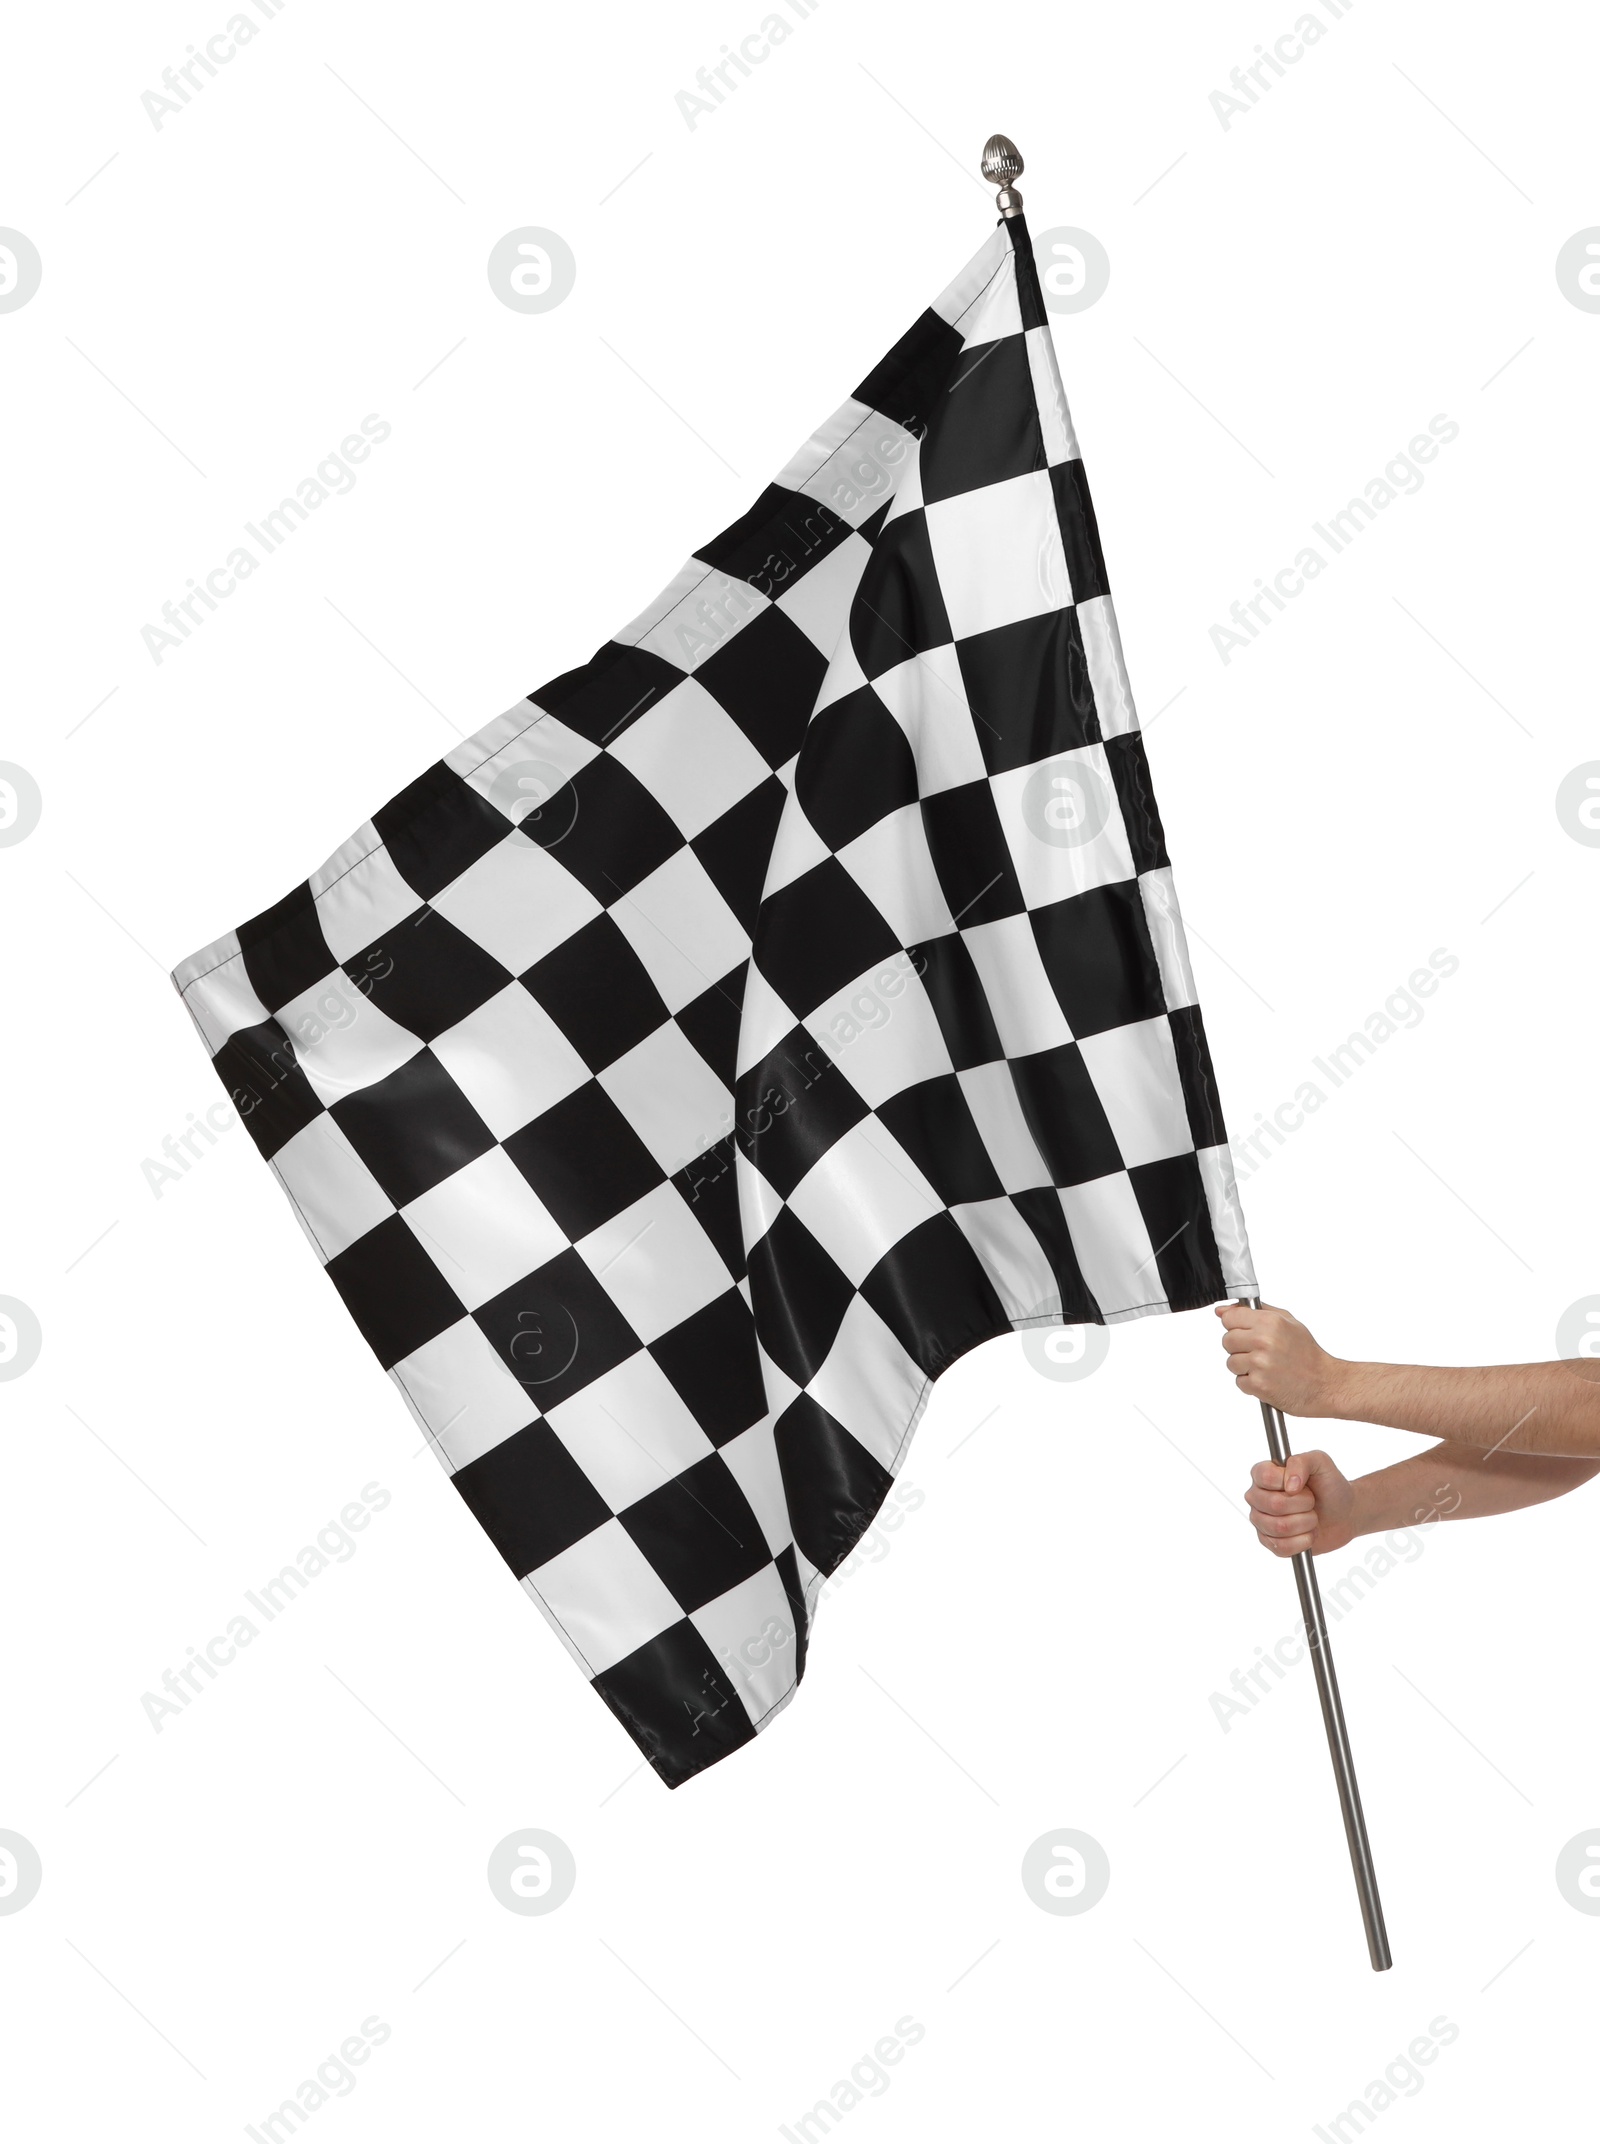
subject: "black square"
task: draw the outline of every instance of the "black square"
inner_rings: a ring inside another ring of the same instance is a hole
[[[953,920],[964,929],[1021,913],[1026,905],[989,782],[985,779],[924,797],[921,806],[931,856]]]
[[[923,942],[907,950],[933,1006],[945,1045],[957,1071],[1003,1060],[1005,1055],[981,979],[966,944],[958,934]]]
[[[424,1049],[383,1079],[332,1104],[330,1113],[387,1195],[400,1207],[434,1187],[495,1145],[494,1137],[432,1052]]]
[[[1097,522],[1082,461],[1076,458],[1051,467],[1050,477],[1066,559],[1072,602],[1077,605],[1108,593],[1108,582]]]
[[[799,1394],[775,1424],[775,1440],[786,1503],[798,1549],[819,1570],[830,1575],[856,1546],[882,1504],[894,1480],[888,1469],[808,1394]]]
[[[281,1024],[275,1019],[233,1033],[211,1061],[258,1150],[269,1159],[324,1108],[299,1065],[293,1047]]]
[[[789,794],[783,782],[772,775],[690,841],[692,850],[748,936],[754,933],[776,830]]]
[[[712,1453],[618,1514],[622,1525],[686,1613],[691,1613],[743,1582],[771,1562],[771,1554],[758,1519],[724,1460]]]
[[[1131,1168],[1128,1172],[1155,1253],[1154,1267],[1145,1273],[1152,1282],[1149,1299],[1157,1300],[1154,1278],[1159,1273],[1160,1289],[1172,1311],[1196,1308],[1227,1296],[1198,1161],[1193,1154],[1181,1154]]]
[[[1197,1149],[1226,1145],[1227,1141],[1219,1090],[1199,1009],[1193,1006],[1172,1009],[1169,1018],[1192,1139]]]
[[[718,702],[773,769],[784,765],[798,752],[827,669],[827,660],[813,643],[783,612],[769,606],[736,632],[695,670],[695,678]]]
[[[721,1081],[731,1092],[736,1082],[737,1046],[747,963],[743,963],[677,1012],[675,1021]]]
[[[741,1149],[783,1199],[787,1199],[808,1171],[844,1134],[870,1112],[831,1054],[804,1029],[796,1028],[769,1056],[743,1076],[736,1091],[736,1133]]]
[[[858,976],[903,950],[888,922],[838,861],[831,857],[769,897],[764,903],[755,948],[755,962],[791,1011],[804,1018]]]
[[[1121,1170],[1124,1162],[1110,1124],[1077,1044],[1066,1044],[1051,1050],[1011,1060],[1011,1071],[1025,1121],[1056,1186],[1068,1186],[1090,1181]]]
[[[860,1292],[928,1377],[937,1377],[958,1357],[984,1341],[1011,1330],[1007,1312],[969,1241],[948,1213],[934,1215],[900,1238],[865,1277]]]
[[[917,800],[919,784],[915,760],[907,735],[869,685],[862,687],[818,713],[811,722],[795,771],[796,795],[810,822],[830,849],[837,851],[886,816]]]
[[[1116,789],[1136,873],[1162,869],[1169,864],[1162,825],[1143,741],[1136,731],[1107,738],[1104,747]]]
[[[568,1237],[577,1241],[662,1184],[664,1173],[608,1095],[596,1082],[588,1082],[502,1142],[505,1151]]]
[[[507,819],[483,795],[440,761],[374,815],[374,824],[399,874],[424,899],[430,900],[507,835]]]
[[[529,814],[521,823],[520,834],[547,849],[595,897],[608,907],[684,845],[684,835],[652,794],[621,762],[604,753],[577,771],[568,786],[574,808],[548,815],[552,823],[546,828],[544,813]]]
[[[345,972],[383,1013],[423,1041],[428,1043],[482,1005],[511,981],[510,972],[437,910],[425,905],[345,964]]]
[[[708,543],[698,545],[693,556],[730,577],[748,581],[762,594],[775,599],[847,537],[850,529],[826,504],[776,484],[769,485],[747,512]]]
[[[303,883],[282,901],[245,924],[238,934],[245,973],[254,992],[267,1011],[273,1013],[335,972],[339,966],[327,944],[309,886]]]
[[[708,1438],[720,1448],[764,1417],[766,1404],[753,1317],[740,1291],[732,1288],[650,1345],[649,1351]]]
[[[325,1270],[385,1371],[465,1317],[464,1308],[425,1249],[399,1215],[391,1215],[330,1260]]]
[[[737,1186],[734,1137],[730,1132],[672,1175],[672,1183],[712,1243],[735,1281],[743,1277],[745,1268],[744,1244]]]
[[[548,1013],[592,1071],[600,1071],[662,1025],[670,1015],[637,952],[609,915],[600,915],[569,936],[519,978]]]
[[[669,1787],[676,1787],[754,1739],[755,1730],[737,1690],[694,1625],[686,1619],[669,1627],[619,1662],[595,1675],[592,1685],[645,1754],[652,1767]]]
[[[963,337],[959,330],[930,308],[926,309],[857,388],[853,398],[919,437],[925,430],[946,384],[961,354]],[[863,452],[877,441],[870,427],[863,426],[858,436]]]
[[[555,714],[564,725],[597,746],[604,746],[639,719],[661,697],[682,681],[683,672],[652,651],[611,642],[602,647],[590,662],[538,688],[530,698],[536,708]],[[528,741],[536,746],[536,733]]]
[[[611,1518],[609,1506],[548,1424],[538,1419],[456,1472],[453,1483],[519,1581]]]
[[[1083,1275],[1058,1192],[1051,1188],[1037,1187],[1012,1193],[1010,1198],[1041,1246],[1055,1280],[1060,1300],[1060,1314],[1063,1324],[1104,1323],[1100,1309]]]
[[[765,1351],[795,1384],[804,1386],[824,1362],[855,1292],[850,1282],[787,1206],[749,1252],[749,1282],[757,1326]]]
[[[1163,1014],[1166,1009],[1159,970],[1137,881],[1130,880],[1099,888],[1032,912],[1031,923],[1041,957],[1071,1032],[1079,1038]]]
[[[473,1318],[536,1407],[546,1413],[640,1350],[641,1344],[614,1301],[575,1250],[569,1249],[476,1309]]]
[[[923,441],[920,462],[922,498],[928,504],[1046,467],[1046,460],[1025,336],[1017,333],[964,349]]]
[[[990,774],[1008,771],[1099,740],[1101,731],[1076,612],[1067,607],[975,635],[957,643],[958,660],[979,743]]]
[[[879,1104],[877,1114],[947,1206],[971,1203],[1002,1196],[1004,1191],[956,1076],[947,1073],[908,1087]]]
[[[849,627],[851,643],[866,679],[879,677],[915,655],[950,642],[953,637],[939,586],[924,513],[919,507],[885,525],[863,574],[851,608]]]

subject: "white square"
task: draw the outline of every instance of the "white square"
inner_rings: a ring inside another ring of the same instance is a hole
[[[741,1078],[755,1066],[761,1064],[797,1026],[796,1016],[753,960],[746,971],[739,1027],[737,1077]]]
[[[796,1686],[794,1613],[776,1568],[770,1565],[693,1612],[690,1619],[716,1658],[725,1679],[733,1685],[752,1723],[758,1723]]]
[[[776,607],[787,614],[824,656],[831,657],[848,621],[851,602],[872,548],[853,532],[776,597]]]
[[[520,974],[601,912],[602,905],[559,860],[559,847],[550,853],[525,836],[511,834],[481,857],[433,899],[431,905],[514,974]]]
[[[1026,331],[1026,340],[1030,369],[1048,465],[1055,466],[1080,456],[1047,325]]]
[[[379,940],[422,906],[421,898],[400,875],[385,847],[379,846],[314,899],[324,938],[337,961],[346,961]]]
[[[496,1146],[400,1209],[403,1216],[465,1308],[473,1311],[568,1248],[569,1240],[502,1148]]]
[[[389,1017],[339,968],[281,1009],[277,1017],[293,1043],[296,1057],[319,1100],[328,1105],[377,1083],[421,1051],[421,1040]]]
[[[1103,1317],[1166,1305],[1151,1241],[1129,1177],[1120,1172],[1058,1191],[1081,1272]]]
[[[874,1108],[915,1084],[952,1070],[952,1061],[932,1005],[907,953],[903,952],[865,972],[808,1017],[806,1025],[863,1100]]]
[[[1002,272],[992,277],[962,317],[959,324],[964,337],[964,350],[995,341],[1005,336],[1022,334],[1022,321],[1017,288],[1016,256],[1009,254]]]
[[[1024,898],[1030,908],[1040,908],[1098,887],[1134,879],[1136,871],[1105,747],[1096,742],[991,777],[990,787]]]
[[[1171,869],[1164,868],[1140,874],[1138,882],[1146,919],[1157,959],[1165,1002],[1170,1011],[1197,1004],[1196,989]]]
[[[508,1137],[584,1084],[590,1075],[584,1062],[546,1011],[521,984],[514,981],[432,1042],[430,1049],[498,1140]]]
[[[682,1609],[618,1520],[613,1518],[535,1570],[523,1582],[557,1623],[593,1675],[600,1674],[682,1619]]]
[[[806,1388],[808,1393],[889,1470],[893,1471],[931,1380],[906,1352],[897,1338],[862,1296],[856,1296],[850,1304],[824,1364]]]
[[[1139,728],[1120,641],[1120,635],[1109,595],[1102,595],[1077,605],[1077,619],[1084,648],[1094,701],[1103,737],[1126,734]]]
[[[658,1365],[642,1350],[550,1411],[545,1419],[614,1513],[657,1491],[716,1450]]]
[[[447,1469],[453,1474],[535,1420],[538,1410],[477,1325],[469,1317],[452,1326],[395,1365],[390,1373]]]
[[[886,815],[839,851],[839,859],[905,947],[950,934],[956,927],[933,863],[921,807],[914,802]]]
[[[446,762],[514,824],[520,824],[530,808],[544,804],[569,779],[599,755],[599,747],[532,702],[525,699],[482,734],[451,753]],[[497,746],[486,758],[473,748],[492,738]],[[505,742],[498,741],[506,725]]]
[[[185,987],[183,996],[202,1037],[213,1057],[233,1034],[264,1023],[271,1016],[250,985],[241,954],[236,953]]]
[[[768,764],[715,699],[690,677],[665,694],[616,737],[609,750],[652,793],[686,838],[692,839],[768,778]]]
[[[792,1210],[857,1288],[882,1257],[905,1235],[945,1208],[918,1168],[880,1121],[870,1116],[852,1127],[814,1164],[789,1197]]]
[[[770,1552],[776,1556],[793,1541],[786,1494],[778,1460],[771,1417],[756,1423],[721,1447],[720,1454],[758,1518]],[[796,1389],[778,1374],[787,1391],[784,1405],[796,1395]]]
[[[576,1248],[641,1341],[647,1345],[732,1288],[733,1280],[705,1231],[674,1187],[665,1183],[580,1241]]]
[[[873,689],[905,732],[915,755],[919,794],[931,795],[987,777],[987,771],[954,645],[946,643],[895,666],[873,681]]]
[[[1001,1182],[1008,1193],[1047,1186],[1053,1179],[1027,1124],[1008,1062],[997,1062],[959,1072],[957,1078],[980,1135]]]
[[[682,847],[611,906],[610,916],[630,942],[671,1013],[678,1011],[749,959],[750,939],[692,850]]]
[[[674,1174],[732,1129],[733,1096],[681,1030],[669,1021],[597,1075],[599,1085],[610,1096],[664,1173]]]
[[[273,1155],[271,1165],[277,1171],[324,1261],[333,1258],[396,1210],[331,1115],[322,1112]]]
[[[1114,1135],[1126,1168],[1192,1151],[1195,1142],[1189,1125],[1170,1023],[1164,1016],[1111,1029],[1082,1039],[1078,1046]]]
[[[952,1207],[952,1217],[979,1258],[1011,1321],[1060,1312],[1059,1283],[1035,1234],[1008,1197]]]
[[[1028,916],[1021,915],[966,929],[961,935],[975,964],[1006,1055],[1014,1057],[1054,1048],[1073,1039],[1041,959]]]
[[[691,558],[664,594],[661,601],[615,636],[621,643],[650,650],[684,673],[690,673],[769,606],[768,601],[749,584]]]
[[[954,637],[960,639],[1070,605],[1071,590],[1049,474],[1041,469],[933,503],[924,510],[940,588]]]

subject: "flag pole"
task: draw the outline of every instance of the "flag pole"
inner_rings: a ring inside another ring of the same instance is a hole
[[[1291,1559],[1319,1697],[1372,1967],[1374,1971],[1389,1970],[1392,1964],[1384,1918],[1332,1655],[1323,1604],[1310,1552],[1301,1552]],[[996,205],[1003,220],[1021,216],[1024,205],[1013,183],[1023,172],[1025,162],[1013,141],[997,133],[985,143],[981,164],[982,176],[998,186]],[[1274,1463],[1283,1466],[1291,1454],[1282,1412],[1261,1402],[1269,1449]],[[1259,1308],[1259,1297],[1241,1298],[1249,1307]]]
[[[1292,1560],[1306,1636],[1309,1646],[1372,1967],[1377,1973],[1391,1968],[1392,1962],[1382,1907],[1313,1558],[1309,1551],[1300,1551]],[[1291,1453],[1283,1412],[1264,1401],[1260,1402],[1271,1457],[1276,1465],[1285,1465]],[[1260,1308],[1259,1296],[1240,1298],[1249,1308]]]

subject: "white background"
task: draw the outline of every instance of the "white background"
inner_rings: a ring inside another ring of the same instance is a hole
[[[1557,288],[1557,250],[1600,216],[1593,180],[1594,24],[1568,9],[1357,4],[1226,129],[1207,100],[1294,21],[1296,4],[967,10],[828,0],[692,131],[673,99],[761,20],[764,0],[536,13],[487,0],[444,11],[292,1],[182,111],[153,128],[139,98],[226,21],[228,0],[13,15],[0,215],[43,255],[39,295],[1,320],[7,702],[0,752],[40,784],[38,831],[4,851],[7,1218],[0,1287],[37,1313],[44,1351],[3,1399],[5,1712],[0,1817],[43,1857],[40,1895],[0,1927],[8,2111],[28,2138],[240,2136],[374,2013],[392,2036],[307,2125],[316,2138],[764,2137],[797,2120],[907,2015],[925,2035],[838,2126],[851,2138],[1310,2134],[1442,2015],[1459,2035],[1374,2124],[1385,2138],[1573,2132],[1586,2092],[1599,1928],[1556,1890],[1557,1851],[1600,1818],[1592,1696],[1592,1491],[1533,1513],[1428,1532],[1338,1626],[1336,1647],[1398,1963],[1369,1973],[1309,1673],[1302,1665],[1224,1734],[1209,1699],[1295,1623],[1292,1579],[1255,1545],[1238,1504],[1262,1429],[1225,1376],[1209,1314],[1120,1328],[1092,1378],[1055,1384],[998,1341],[944,1379],[905,1468],[924,1500],[824,1605],[802,1694],[756,1745],[672,1795],[652,1777],[478,1533],[302,1243],[289,1205],[236,1126],[157,1198],[141,1165],[218,1093],[166,969],[282,893],[454,740],[595,649],[762,486],[984,239],[994,212],[972,169],[991,129],[1021,142],[1031,227],[1091,230],[1113,264],[1105,297],[1054,322],[1165,814],[1231,1126],[1245,1132],[1439,947],[1460,972],[1244,1185],[1263,1284],[1343,1353],[1449,1362],[1549,1358],[1560,1313],[1595,1290],[1595,850],[1557,822],[1557,784],[1599,753],[1592,662],[1595,316]],[[158,1735],[140,1702],[370,1480],[393,1496],[358,1544]],[[372,411],[393,425],[349,496],[331,500],[159,666],[140,634]],[[1209,632],[1440,412],[1460,436],[1255,642],[1224,666]],[[522,224],[556,229],[579,263],[572,297],[539,317],[497,303],[484,269],[493,242]],[[578,1885],[555,1914],[514,1917],[488,1891],[490,1849],[523,1825],[570,1843]],[[1048,1916],[1022,1890],[1024,1849],[1060,1825],[1102,1842],[1112,1882],[1092,1912]],[[1329,1427],[1352,1470],[1416,1448],[1397,1434]]]

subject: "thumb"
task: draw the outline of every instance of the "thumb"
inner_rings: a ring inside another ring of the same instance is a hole
[[[1338,1477],[1338,1471],[1328,1454],[1317,1449],[1304,1453],[1291,1455],[1286,1462],[1284,1488],[1290,1494],[1308,1488],[1313,1496],[1319,1498],[1327,1484]]]

